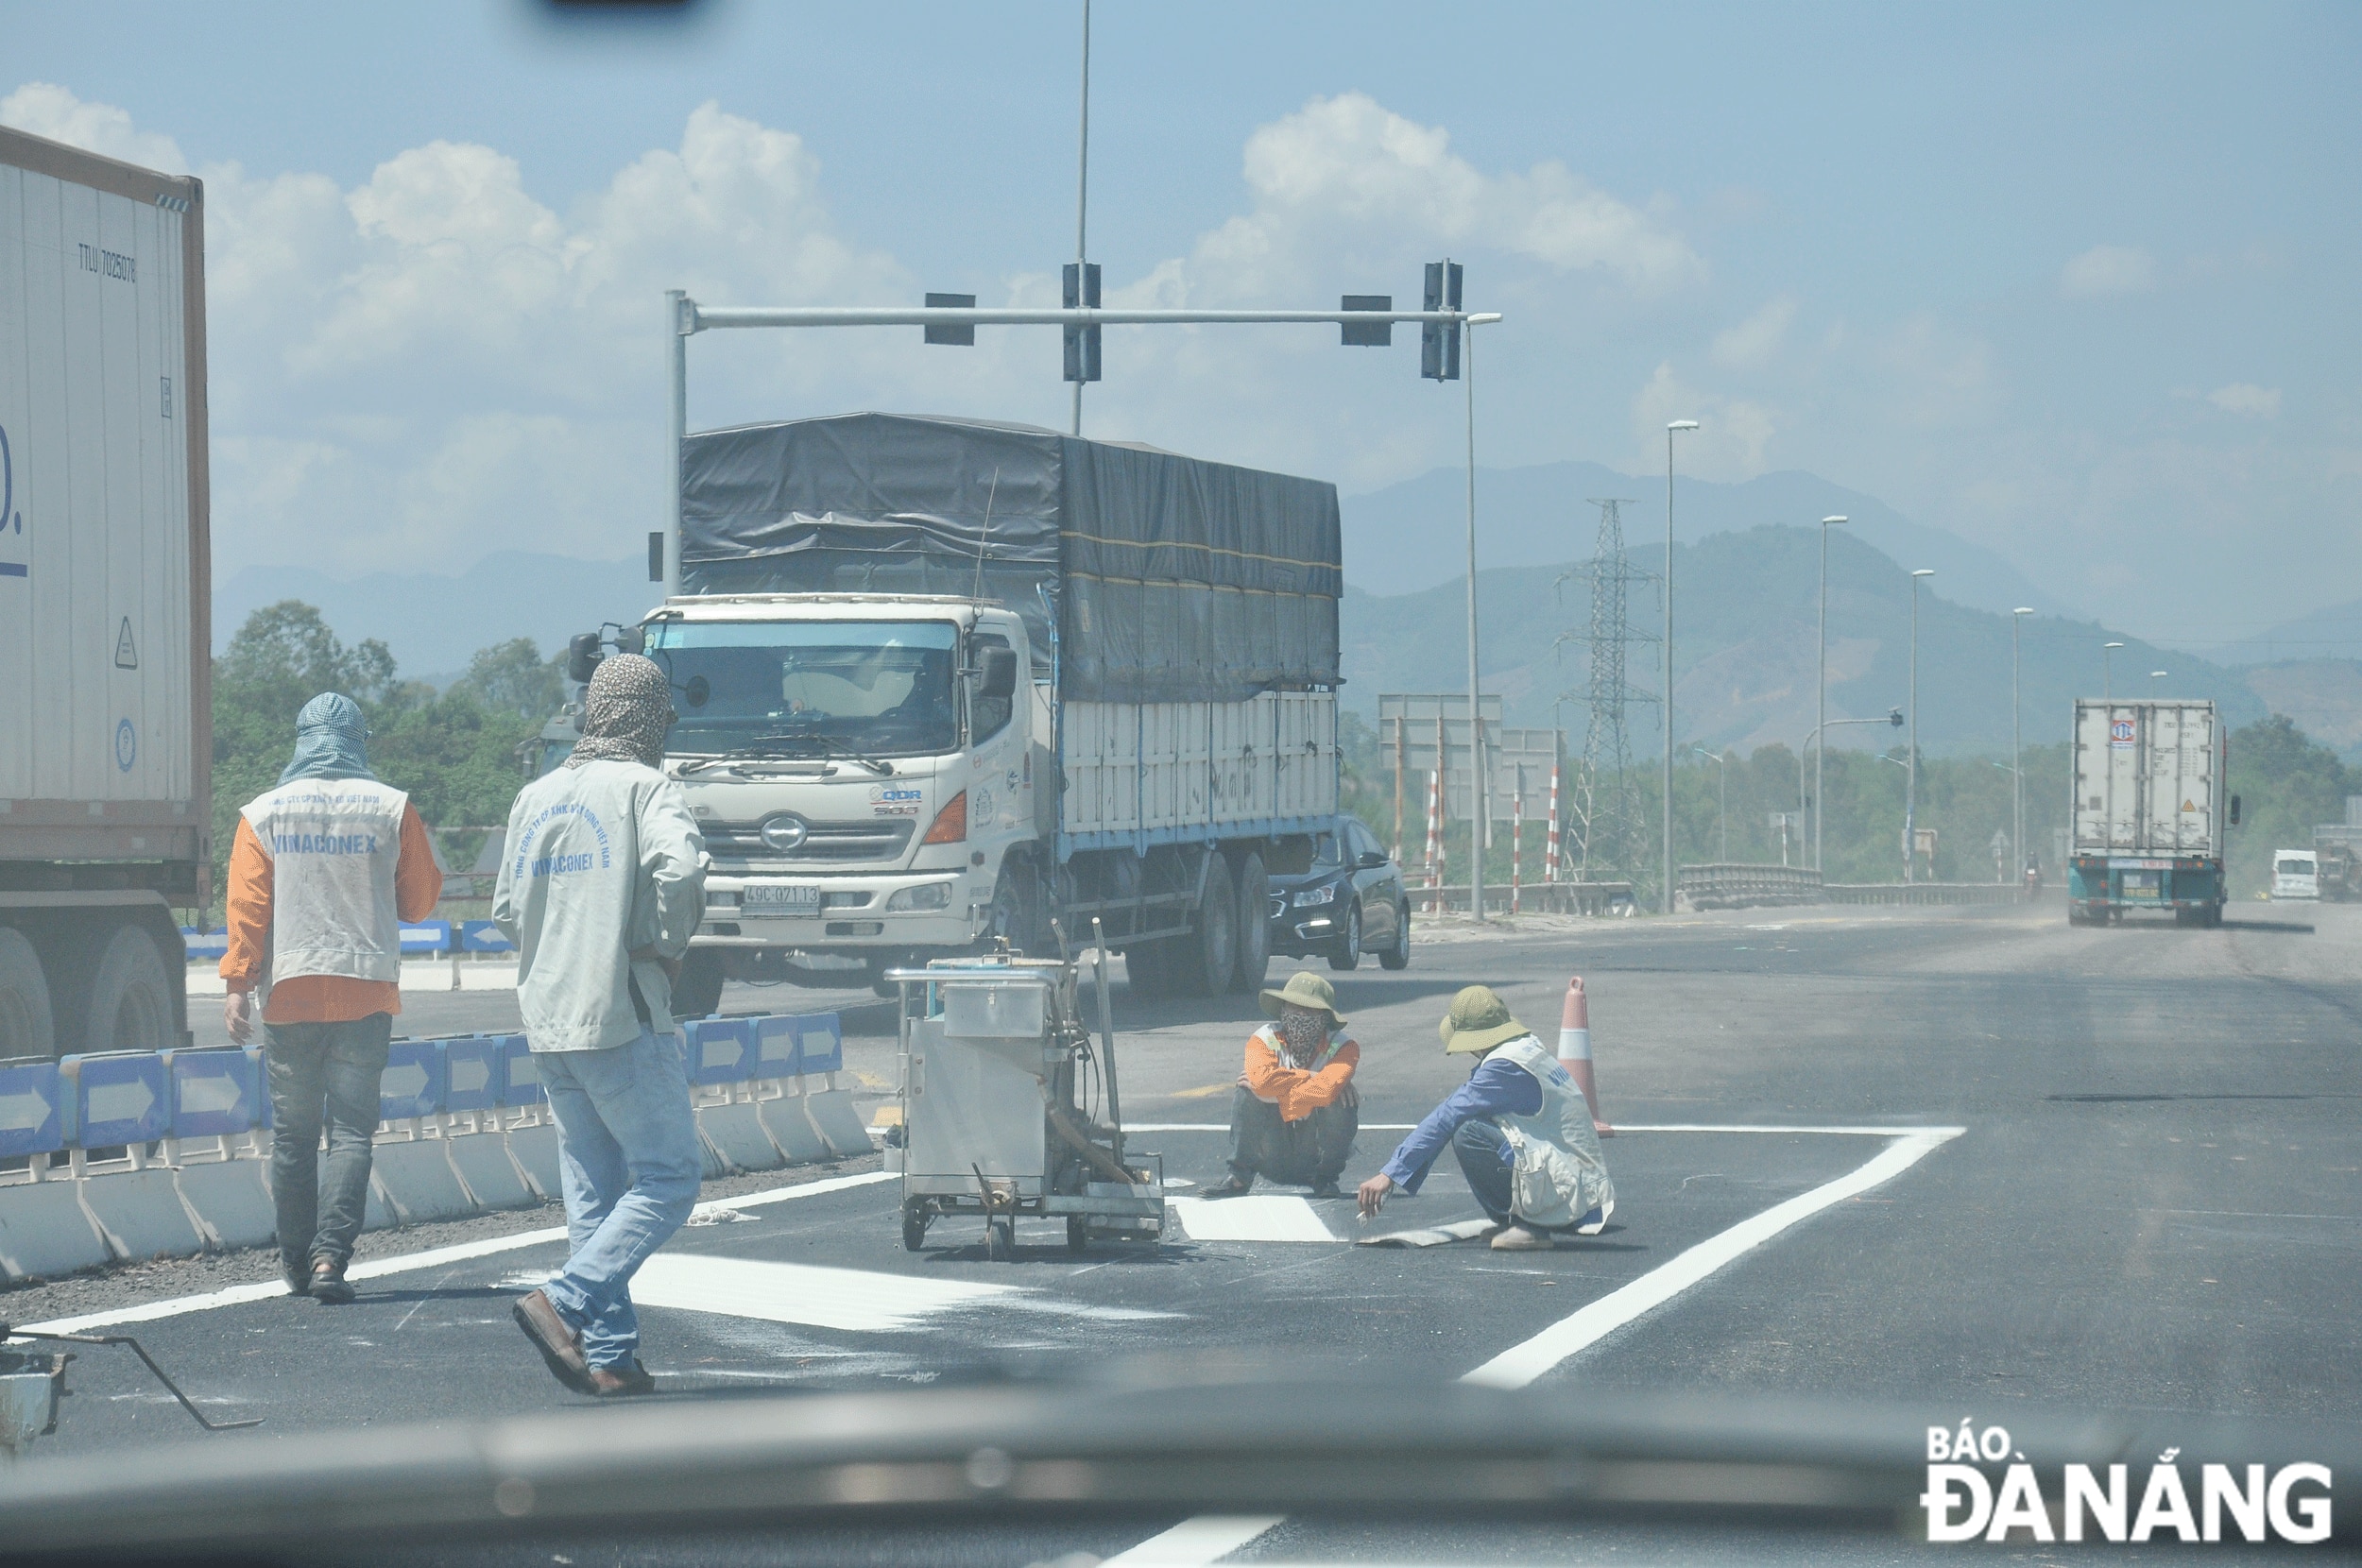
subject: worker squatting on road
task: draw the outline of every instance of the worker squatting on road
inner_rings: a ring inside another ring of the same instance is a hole
[[[1470,1188],[1498,1228],[1490,1244],[1497,1250],[1541,1249],[1553,1245],[1553,1233],[1598,1235],[1614,1210],[1614,1194],[1587,1102],[1571,1076],[1488,986],[1470,986],[1458,993],[1439,1029],[1446,1053],[1471,1053],[1480,1058],[1467,1082],[1419,1123],[1378,1173],[1361,1185],[1358,1195],[1361,1215],[1375,1215],[1395,1187],[1415,1194],[1446,1142],[1450,1142]]]
[[[1261,1006],[1277,1023],[1258,1028],[1245,1044],[1243,1068],[1234,1091],[1228,1158],[1230,1176],[1208,1194],[1223,1198],[1249,1192],[1258,1174],[1274,1183],[1311,1186],[1314,1197],[1341,1197],[1338,1185],[1358,1132],[1358,1092],[1351,1082],[1360,1059],[1359,1044],[1342,1032],[1346,1020],[1335,1011],[1333,985],[1314,974],[1299,971],[1280,989],[1260,992]]]
[[[644,656],[622,654],[600,663],[583,699],[582,736],[566,764],[526,786],[512,807],[492,917],[520,947],[519,1003],[529,1046],[558,1130],[571,1253],[559,1273],[516,1304],[512,1314],[562,1385],[605,1397],[650,1392],[655,1384],[637,1357],[640,1337],[628,1281],[691,1215],[703,1173],[699,1143],[671,1005],[671,985],[704,906],[703,841],[679,785],[657,770],[674,714],[663,672]]]
[[[243,807],[233,836],[226,904],[225,1026],[241,1045],[250,1037],[259,992],[274,1128],[271,1182],[283,1273],[290,1292],[341,1304],[355,1295],[344,1275],[364,1219],[393,1014],[400,1011],[400,923],[426,918],[439,898],[441,879],[423,822],[404,793],[380,782],[368,767],[365,717],[351,698],[322,692],[300,710],[294,753],[277,786]],[[323,1182],[317,1155],[324,1123],[329,1147]]]

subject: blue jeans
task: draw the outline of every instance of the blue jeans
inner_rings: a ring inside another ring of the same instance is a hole
[[[1575,1226],[1547,1227],[1513,1216],[1512,1172],[1514,1155],[1506,1138],[1497,1124],[1481,1117],[1464,1122],[1453,1135],[1453,1148],[1469,1188],[1494,1224],[1515,1224],[1541,1234],[1577,1234]]]
[[[354,1021],[265,1025],[266,1078],[274,1126],[271,1177],[277,1233],[285,1267],[306,1276],[317,1260],[346,1265],[364,1223],[374,1133],[379,1125],[381,1080],[388,1059],[392,1014],[378,1013]],[[319,1158],[323,1126],[328,1135],[324,1180]]]
[[[693,1208],[702,1177],[700,1147],[679,1048],[675,1036],[643,1031],[623,1048],[536,1052],[534,1062],[560,1132],[562,1182],[572,1252],[562,1270],[542,1288],[561,1316],[581,1332],[585,1358],[593,1369],[627,1363],[641,1340],[627,1283],[642,1263],[680,1227]]]

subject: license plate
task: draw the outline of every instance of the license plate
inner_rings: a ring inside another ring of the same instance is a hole
[[[741,890],[742,908],[767,913],[817,915],[820,906],[820,894],[818,888],[792,886],[750,886]]]

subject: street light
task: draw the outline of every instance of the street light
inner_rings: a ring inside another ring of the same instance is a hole
[[[1806,809],[1805,754],[1808,750],[1814,751],[1817,776],[1819,760],[1824,756],[1826,728],[1863,724],[1878,724],[1901,727],[1906,721],[1900,707],[1891,708],[1885,717],[1874,719],[1844,719],[1823,722],[1806,737],[1797,753],[1799,775],[1799,810]],[[1823,809],[1823,797],[1816,793],[1810,804],[1817,828]],[[1816,873],[1823,870],[1818,859],[1819,845],[1816,842]],[[1816,792],[1822,787],[1816,776]]]
[[[2021,606],[2012,609],[2012,714],[2013,850],[2017,871],[2022,875],[2025,862],[2023,847],[2024,810],[2022,765],[2021,640],[2020,634],[2024,618],[2035,612],[2032,608]]]
[[[1916,767],[1919,752],[1918,731],[1919,710],[1917,680],[1918,659],[1919,589],[1921,580],[1934,574],[1933,569],[1917,569],[1911,571],[1911,617],[1909,675],[1909,735],[1905,830],[1906,883],[1915,882],[1915,799]]]
[[[1668,512],[1666,540],[1664,649],[1664,748],[1662,818],[1662,911],[1669,914],[1673,912],[1674,876],[1671,795],[1674,745],[1673,710],[1674,664],[1673,642],[1673,437],[1675,433],[1698,430],[1699,421],[1684,419],[1667,423]]]
[[[2155,702],[2155,690],[2154,682],[2166,677],[2168,673],[2165,671],[2151,671],[2149,676],[2152,683],[2151,690],[2151,701]]]
[[[1693,746],[1695,753],[1715,762],[1720,770],[1720,810],[1719,820],[1720,841],[1720,861],[1728,864],[1727,829],[1727,761],[1722,756]]]
[[[2126,646],[2122,641],[2110,641],[2103,644],[2103,705],[2112,702],[2112,653]]]
[[[1844,524],[1849,520],[1844,515],[1823,517],[1820,531],[1820,596],[1816,741],[1826,727],[1826,625],[1827,593],[1826,572],[1828,530],[1830,526]],[[1813,862],[1816,873],[1823,870],[1823,809],[1821,805],[1824,781],[1821,752],[1816,752],[1813,829]]]
[[[1466,407],[1467,588],[1466,600],[1468,690],[1470,706],[1471,823],[1471,913],[1476,924],[1485,922],[1483,872],[1488,835],[1489,781],[1482,767],[1480,700],[1474,430],[1474,326],[1500,321],[1498,312],[1467,316],[1465,393]],[[1442,769],[1445,761],[1439,753],[1438,769]]]

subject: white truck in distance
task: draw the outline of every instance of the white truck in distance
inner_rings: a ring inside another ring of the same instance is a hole
[[[728,977],[842,983],[846,960],[858,961],[877,987],[885,969],[1005,941],[1037,954],[1088,944],[1095,917],[1138,986],[1200,994],[1255,990],[1265,978],[1271,875],[1303,870],[1337,807],[1336,602],[1342,583],[1333,486],[1023,427],[858,414],[698,435],[686,447],[680,592],[609,643],[643,651],[666,670],[677,715],[664,767],[685,786],[711,858],[707,910],[676,991],[684,1013],[710,1009]],[[587,679],[598,639],[582,637],[572,673]]]

